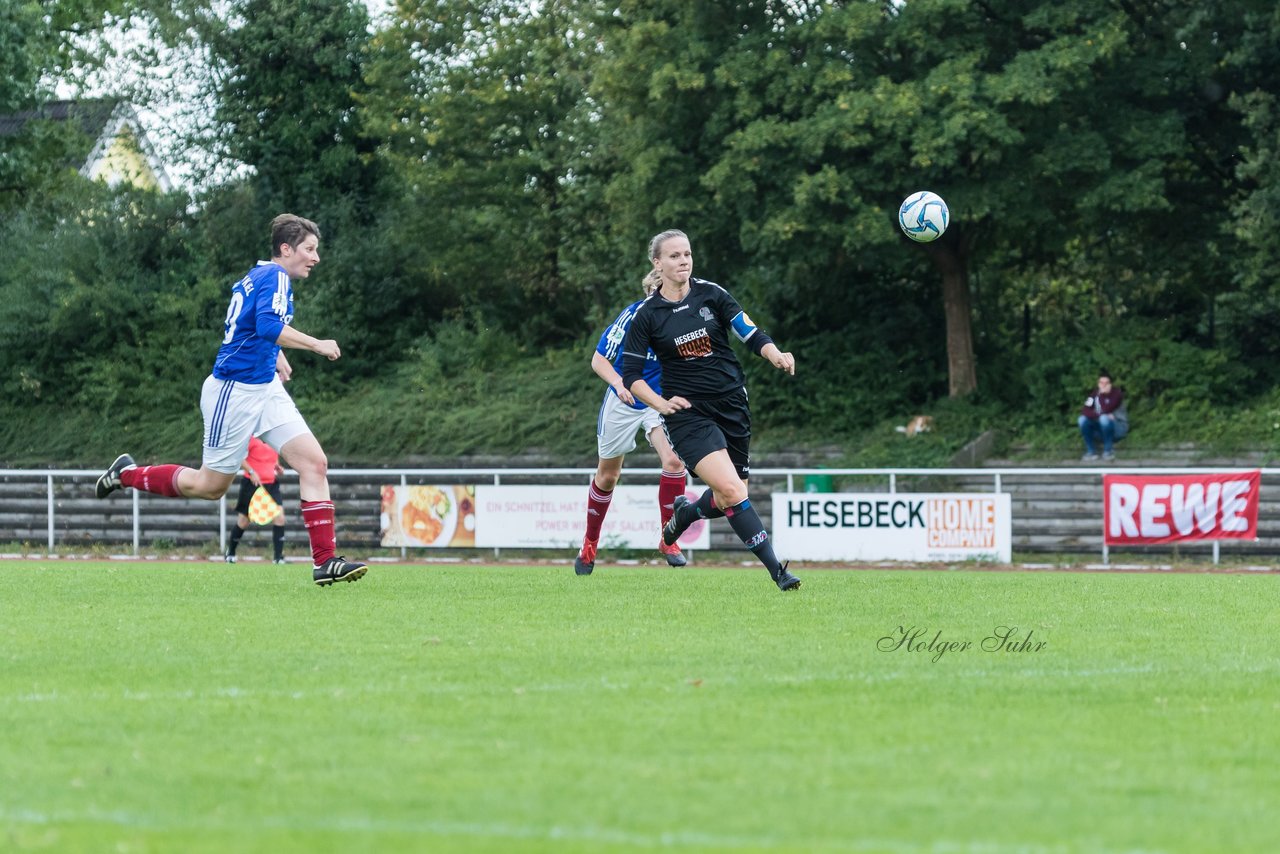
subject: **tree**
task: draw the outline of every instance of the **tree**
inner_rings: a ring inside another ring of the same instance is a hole
[[[634,245],[657,229],[681,222],[694,233],[697,262],[727,283],[781,338],[842,367],[797,378],[800,399],[838,401],[839,419],[861,420],[908,395],[929,396],[934,373],[927,351],[943,330],[903,301],[914,298],[920,255],[905,253],[890,215],[902,193],[894,178],[902,166],[893,153],[880,152],[881,161],[863,167],[857,162],[876,141],[867,128],[849,128],[848,106],[876,83],[875,67],[845,48],[850,39],[883,35],[885,13],[874,4],[762,3],[734,4],[626,3],[611,27],[595,92],[602,106],[603,135],[617,162],[609,197],[616,218]],[[873,334],[894,342],[894,348],[867,348]],[[812,414],[810,407],[790,405],[800,423]],[[759,377],[766,399],[772,377]]]
[[[1280,8],[1270,3],[1244,3],[1232,20],[1240,24],[1239,30],[1230,34],[1230,44],[1218,71],[1231,84],[1226,84],[1217,76],[1209,79],[1218,98],[1227,98],[1230,110],[1238,114],[1247,136],[1239,149],[1233,176],[1240,188],[1233,209],[1233,232],[1240,239],[1244,261],[1239,276],[1251,299],[1276,298],[1280,289],[1280,254],[1275,237],[1280,231],[1280,99],[1276,94],[1280,76]]]
[[[799,4],[751,6],[762,16],[729,29],[735,41],[720,49],[704,127],[730,126],[703,183],[715,187],[717,205],[735,212],[748,260],[786,257],[784,281],[807,279],[803,301],[826,307],[847,303],[840,270],[881,270],[890,282],[918,266],[912,254],[929,257],[943,284],[950,395],[963,396],[976,389],[970,275],[976,263],[998,281],[1080,258],[1089,275],[1119,270],[1103,291],[1114,310],[1182,310],[1203,301],[1205,286],[1224,288],[1222,212],[1233,191],[1224,169],[1242,137],[1208,75],[1224,54],[1217,30],[1237,27],[1181,5],[1155,17],[1145,7],[1080,0],[1072,2],[958,4],[923,0],[907,4]],[[899,200],[915,189],[933,189],[950,201],[954,219],[946,238],[925,249],[907,245],[891,223]],[[1003,336],[1002,321],[990,317],[982,326],[994,340]]]
[[[379,175],[374,154],[377,143],[363,133],[357,99],[364,87],[362,73],[369,38],[369,16],[363,4],[352,0],[315,0],[302,9],[286,0],[237,0],[228,27],[208,34],[213,59],[224,70],[217,84],[216,116],[225,126],[224,148],[233,159],[252,167],[262,211],[305,210],[342,219],[370,217],[369,204],[377,200]]]
[[[399,2],[392,27],[379,36],[377,57],[370,69],[369,122],[382,133],[405,194],[395,230],[415,247],[409,259],[415,301],[433,311],[433,320],[459,316],[478,326],[516,334],[527,347],[558,343],[583,320],[576,296],[580,282],[595,278],[585,254],[602,211],[591,200],[590,158],[596,146],[584,92],[592,58],[592,39],[575,2],[545,2],[535,11],[515,0],[476,0],[461,2]]]

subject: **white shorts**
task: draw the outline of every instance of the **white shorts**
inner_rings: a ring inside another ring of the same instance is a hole
[[[662,416],[649,406],[638,410],[623,403],[612,390],[607,390],[598,415],[597,428],[598,456],[604,460],[623,456],[637,447],[636,432],[642,427],[646,438],[652,446],[651,431],[662,426]]]
[[[204,382],[201,398],[201,408],[204,420],[203,464],[212,470],[232,475],[239,471],[247,453],[250,437],[255,435],[278,452],[285,443],[299,435],[311,432],[278,376],[266,384],[251,384],[218,379],[210,375]]]

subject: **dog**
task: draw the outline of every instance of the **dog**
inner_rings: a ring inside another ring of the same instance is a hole
[[[925,415],[918,415],[911,418],[905,426],[896,426],[896,431],[904,434],[909,437],[922,433],[931,432],[933,428],[933,417]]]

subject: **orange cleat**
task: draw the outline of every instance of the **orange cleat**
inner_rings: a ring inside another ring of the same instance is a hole
[[[668,545],[661,539],[657,548],[663,555],[670,566],[675,567],[682,567],[687,565],[687,560],[677,544]]]

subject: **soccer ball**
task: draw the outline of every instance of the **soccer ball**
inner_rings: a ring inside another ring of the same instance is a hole
[[[940,237],[946,229],[949,222],[949,210],[944,200],[936,194],[928,191],[920,191],[911,194],[902,203],[899,210],[899,223],[904,233],[912,240],[923,243],[930,242]]]

